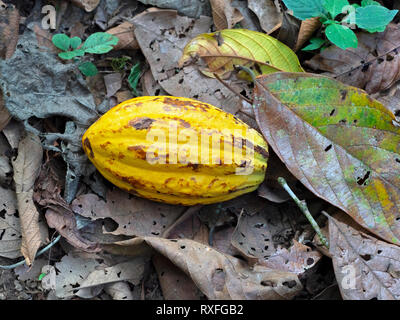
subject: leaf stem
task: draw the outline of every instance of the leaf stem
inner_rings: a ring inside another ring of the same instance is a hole
[[[298,198],[291,189],[288,185],[285,179],[279,176],[278,181],[282,186],[285,190],[291,197],[306,217],[317,234],[321,242],[325,247],[329,249],[329,245],[328,241],[322,233],[322,232],[317,223],[312,216],[304,200],[299,200]]]
[[[245,66],[240,65],[236,65],[233,67],[237,70],[241,70],[244,71],[250,75],[254,84],[256,81],[256,76],[254,72],[249,68]]]

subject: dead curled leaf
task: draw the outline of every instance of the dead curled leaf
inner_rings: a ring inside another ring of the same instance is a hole
[[[14,179],[21,225],[21,232],[22,236],[21,251],[26,260],[27,265],[32,265],[37,251],[41,244],[41,238],[39,224],[39,214],[33,201],[33,189],[34,183],[40,171],[43,151],[40,140],[37,136],[31,133],[27,133],[27,135],[20,141],[18,151],[18,156],[12,163],[14,170]]]
[[[116,243],[112,246],[133,246],[142,245],[146,243],[152,248],[167,258],[189,276],[190,276],[198,288],[206,295],[208,299],[243,299],[256,300],[291,299],[300,291],[302,287],[297,276],[293,273],[275,270],[270,269],[264,266],[256,266],[252,269],[244,262],[236,258],[219,252],[212,248],[192,240],[184,239],[177,240],[154,237],[142,237]]]
[[[257,16],[260,23],[262,29],[268,34],[273,30],[281,23],[282,19],[282,15],[278,9],[275,5],[273,0],[267,0],[263,1],[255,0],[249,0],[248,5],[249,9],[253,11]]]
[[[114,50],[128,49],[129,50],[135,50],[139,48],[139,46],[134,34],[134,27],[131,22],[125,21],[119,25],[108,30],[106,32],[114,35],[119,39],[118,44],[114,46]]]
[[[302,48],[305,43],[310,39],[314,32],[320,28],[321,27],[321,23],[319,19],[319,17],[312,17],[314,18],[307,19],[302,21],[300,27],[294,51],[297,51]]]
[[[210,0],[212,11],[213,19],[217,30],[230,29],[243,19],[242,15],[238,9],[233,7],[231,3],[233,0]]]
[[[357,48],[350,48],[343,50],[335,46],[329,47],[305,63],[309,67],[314,70],[326,71],[328,75],[335,77],[339,81],[364,89],[369,93],[373,93],[387,89],[400,79],[400,58],[399,54],[400,42],[400,25],[392,23],[387,26],[384,32],[372,33],[363,32],[357,33],[358,40],[358,44]]]
[[[400,247],[392,245],[360,232],[330,217],[329,220],[329,236],[330,252],[332,256],[334,269],[336,277],[343,299],[348,300],[368,300],[372,299],[385,300],[400,300]]]
[[[61,196],[61,185],[62,177],[55,172],[51,163],[46,163],[42,168],[38,179],[35,188],[34,198],[35,202],[46,209],[45,216],[49,227],[55,229],[73,246],[87,252],[98,252],[99,250],[98,246],[94,243],[82,237],[77,228],[75,216],[70,207]]]
[[[78,197],[71,203],[72,210],[76,213],[93,220],[109,218],[115,221],[117,225],[115,230],[103,232],[117,235],[138,236],[159,235],[170,226],[183,211],[185,207],[164,204],[133,196],[119,189],[107,192],[105,201],[101,199],[95,194],[86,194]]]
[[[19,32],[19,25],[20,17],[19,12],[14,5],[10,4],[6,4],[0,0],[0,59],[6,59],[10,58],[13,54],[15,50],[17,44]]]
[[[288,249],[281,247],[277,248],[276,252],[267,259],[260,261],[260,265],[261,264],[272,269],[280,270],[295,273],[299,275],[303,274],[305,271],[315,266],[322,257],[321,253],[295,240],[293,240],[293,245]]]
[[[19,220],[17,216],[17,202],[15,194],[12,190],[6,189],[0,187],[0,195],[1,203],[2,210],[0,214],[0,256],[12,259],[16,258],[21,256],[20,248],[21,246],[21,242],[20,225]]]
[[[167,300],[199,300],[202,295],[201,293],[189,276],[184,273],[176,266],[169,260],[160,254],[156,254],[153,258],[153,263],[156,270],[164,298]]]
[[[2,90],[0,88],[0,132],[7,125],[11,118],[11,116],[7,109],[5,107],[4,103]]]
[[[83,9],[87,12],[90,12],[94,10],[99,5],[100,1],[101,0],[70,0],[73,4]]]
[[[370,98],[364,91],[354,87],[347,86],[331,78],[315,74],[275,73],[267,76],[258,77],[255,84],[255,96],[264,101],[256,107],[257,122],[264,136],[270,145],[296,178],[316,195],[346,212],[365,228],[392,243],[400,244],[400,201],[399,194],[400,182],[398,172],[400,153],[400,130],[396,123],[395,116],[379,102]]]
[[[284,223],[278,223],[281,213],[272,206],[266,212],[258,213],[251,216],[242,213],[235,230],[232,235],[231,243],[246,260],[252,265],[259,264],[272,269],[290,272],[300,275],[315,265],[319,261],[322,256],[319,252],[313,250],[309,247],[302,244],[293,239],[293,244],[287,249],[283,246],[277,243],[277,236],[283,236],[285,232]]]

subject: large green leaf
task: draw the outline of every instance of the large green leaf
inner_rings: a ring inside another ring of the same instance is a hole
[[[289,10],[293,10],[293,15],[297,18],[303,20],[308,19],[313,17],[322,16],[325,12],[324,8],[323,7],[323,0],[283,0],[284,3]]]
[[[260,129],[270,145],[292,173],[313,193],[345,211],[364,227],[386,240],[400,245],[400,128],[393,114],[377,101],[372,99],[360,89],[346,85],[329,77],[304,73],[280,73],[257,77],[255,86],[256,116]]]
[[[325,32],[328,39],[330,41],[340,48],[344,50],[348,48],[357,48],[358,42],[357,36],[355,34],[351,29],[346,26],[344,26],[337,24],[332,24],[327,27]]]
[[[278,71],[299,72],[303,71],[296,55],[290,48],[276,39],[263,33],[242,29],[227,29],[213,33],[201,34],[194,38],[185,46],[183,54],[179,62],[180,66],[186,65],[198,60],[199,57],[207,64],[207,68],[202,69],[202,72],[208,76],[213,77],[213,72],[223,78],[227,78],[234,69],[234,65],[258,66],[253,70],[258,74],[266,74]]]
[[[108,33],[102,32],[98,32],[92,34],[87,38],[82,47],[82,48],[85,52],[97,54],[103,54],[108,52],[112,50],[113,49],[113,45],[117,44],[119,39],[115,36]]]
[[[395,15],[397,14],[398,10],[390,10],[382,6],[376,5],[368,5],[368,6],[357,8],[355,16],[357,26],[361,28],[366,30],[371,33],[378,32],[383,32],[388,24],[392,21]]]
[[[345,13],[344,10],[347,10],[348,6],[350,6],[349,2],[346,0],[324,0],[323,3],[323,7],[330,13],[332,18],[334,19],[337,15],[341,13]]]

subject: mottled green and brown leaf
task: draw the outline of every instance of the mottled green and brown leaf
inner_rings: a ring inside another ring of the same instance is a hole
[[[257,77],[255,95],[257,121],[267,141],[291,172],[313,193],[345,211],[364,227],[386,240],[400,245],[400,128],[392,112],[387,109],[379,102],[370,98],[364,91],[344,84],[328,77],[303,73],[277,73],[266,76]]]
[[[188,65],[193,62],[197,62],[200,57],[207,65],[200,70],[206,75],[210,77],[214,77],[214,72],[224,79],[228,78],[233,70],[235,65],[243,65],[254,68],[254,72],[258,74],[267,74],[279,71],[298,72],[302,72],[303,70],[295,53],[288,47],[276,39],[266,34],[250,30],[240,29],[227,29],[212,33],[207,33],[199,35],[193,39],[185,46],[183,54],[179,62],[180,66]]]

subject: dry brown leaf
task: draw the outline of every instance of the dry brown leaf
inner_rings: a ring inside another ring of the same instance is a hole
[[[74,247],[87,252],[98,252],[100,249],[96,244],[82,237],[77,228],[75,216],[70,207],[61,196],[61,190],[62,178],[61,174],[57,174],[53,168],[51,163],[46,163],[42,168],[35,187],[34,200],[40,205],[47,209],[45,215],[49,227],[55,229]]]
[[[265,0],[261,1],[257,0],[249,0],[248,5],[249,9],[255,13],[259,20],[261,27],[266,33],[270,34],[282,21],[282,13],[280,13],[278,9],[275,5],[273,0]]]
[[[12,163],[14,170],[14,179],[21,225],[21,232],[22,236],[21,251],[26,260],[27,265],[31,265],[35,257],[37,251],[41,244],[41,237],[39,225],[39,214],[33,201],[33,189],[34,183],[40,171],[43,151],[40,140],[37,136],[31,133],[27,133],[27,135],[20,141],[18,151],[18,156]]]
[[[199,300],[202,295],[201,293],[189,276],[184,273],[169,260],[160,254],[156,254],[153,258],[153,263],[156,270],[164,298],[167,300]]]
[[[134,285],[138,285],[142,279],[146,268],[145,269],[148,259],[143,257],[138,257],[114,265],[109,267],[101,266],[103,267],[98,267],[87,276],[76,290],[81,290],[87,288],[113,283],[121,281],[127,281]],[[79,295],[79,292],[76,293]]]
[[[100,0],[70,0],[73,4],[83,9],[87,12],[91,12],[92,11],[97,7],[100,2]]]
[[[131,290],[128,283],[121,281],[120,282],[116,282],[108,284],[107,283],[104,287],[105,292],[110,295],[113,300],[135,300]]]
[[[350,48],[343,50],[335,46],[331,46],[319,54],[315,55],[311,60],[305,62],[307,66],[315,70],[327,71],[327,74],[347,84],[358,87],[365,90],[369,93],[373,93],[390,88],[396,81],[400,79],[400,58],[399,54],[400,42],[400,25],[393,23],[389,24],[384,32],[372,33],[363,32],[357,33],[358,40],[358,44],[357,48]]]
[[[162,234],[177,218],[183,212],[184,207],[180,206],[176,206],[160,203],[137,197],[118,189],[107,192],[106,201],[100,199],[96,194],[86,194],[78,197],[71,203],[72,210],[76,213],[93,220],[109,218],[115,221],[117,225],[115,229],[110,231],[106,230],[103,233],[110,233],[115,235],[140,236],[152,235],[157,236]]]
[[[114,50],[126,49],[127,50],[134,50],[139,49],[139,45],[136,39],[134,32],[134,27],[131,22],[125,21],[119,25],[106,31],[108,33],[114,35],[119,39],[118,43],[114,46]]]
[[[295,49],[294,51],[298,51],[311,37],[315,31],[319,29],[321,27],[321,23],[319,19],[319,17],[312,17],[314,18],[307,19],[302,21],[300,27],[298,35],[296,44]]]
[[[107,92],[106,97],[108,97],[108,98],[112,96],[121,88],[122,84],[122,78],[120,73],[111,73],[104,76],[104,82],[106,89]]]
[[[19,220],[17,216],[17,202],[15,194],[12,190],[0,187],[0,195],[1,203],[0,203],[2,210],[0,213],[0,256],[12,259],[14,259],[21,256],[20,247],[21,247],[20,230],[20,225]]]
[[[210,0],[211,7],[212,9],[212,13],[214,24],[217,30],[230,29],[243,19],[243,16],[237,8],[232,7],[231,0]]]
[[[20,17],[19,12],[14,5],[10,4],[6,4],[0,0],[0,58],[5,59],[10,58],[13,54],[15,50],[17,44],[19,32],[19,25]]]
[[[277,224],[277,215],[282,215],[278,210],[272,211],[274,207],[271,205],[267,213],[258,213],[251,216],[243,213],[240,217],[236,228],[232,236],[232,244],[238,251],[243,256],[253,265],[260,264],[272,269],[274,269],[301,274],[312,267],[319,261],[322,256],[319,252],[310,250],[311,248],[300,243],[293,239],[293,244],[287,249],[278,243],[277,237],[285,235],[291,229],[284,229],[284,223]]]
[[[203,16],[196,20],[183,16],[179,16],[175,10],[169,10],[150,9],[138,15],[132,20],[135,27],[135,34],[142,51],[146,58],[150,66],[154,78],[169,95],[192,98],[220,107],[226,111],[235,114],[240,108],[240,99],[216,79],[210,79],[199,73],[196,67],[191,65],[182,69],[178,68],[178,62],[180,57],[187,42],[199,34],[208,32],[211,25],[211,18]],[[239,91],[243,90],[238,87],[234,82],[230,84]]]
[[[115,95],[118,104],[125,101],[133,98],[132,92],[128,90],[123,90],[125,91],[118,91]]]
[[[288,46],[292,49],[294,49],[296,44],[299,31],[300,27],[300,20],[297,19],[286,11],[284,11],[283,14],[282,23],[280,27],[277,39],[282,42]]]
[[[167,95],[167,94],[157,81],[154,78],[150,69],[144,73],[144,74],[141,79],[143,91],[143,95],[154,96],[158,96]]]
[[[267,259],[260,261],[261,264],[272,269],[275,269],[295,273],[299,275],[303,274],[307,270],[315,266],[318,261],[322,258],[322,254],[320,252],[313,250],[309,247],[293,239],[293,245],[288,249],[282,247],[278,248],[274,254]]]
[[[368,300],[372,299],[385,300],[400,300],[400,247],[387,243],[360,232],[330,217],[329,220],[329,236],[330,252],[333,258],[333,264],[336,277],[343,299],[348,300]]]
[[[11,118],[11,116],[7,109],[5,107],[2,90],[0,88],[0,131],[4,129],[9,122]]]
[[[34,24],[33,26],[33,30],[36,36],[38,46],[41,47],[45,47],[56,53],[57,53],[57,49],[52,42],[52,35],[49,30],[50,29],[44,29],[39,25],[41,24]]]
[[[223,254],[203,244],[187,239],[173,240],[151,237],[145,237],[144,240],[152,247],[171,261],[183,271],[192,278],[197,287],[206,295],[208,299],[255,299],[259,300],[290,299],[301,290],[301,285],[296,275],[292,273],[284,272],[270,269],[263,266],[256,266],[250,270],[248,265],[241,260],[228,255]]]

